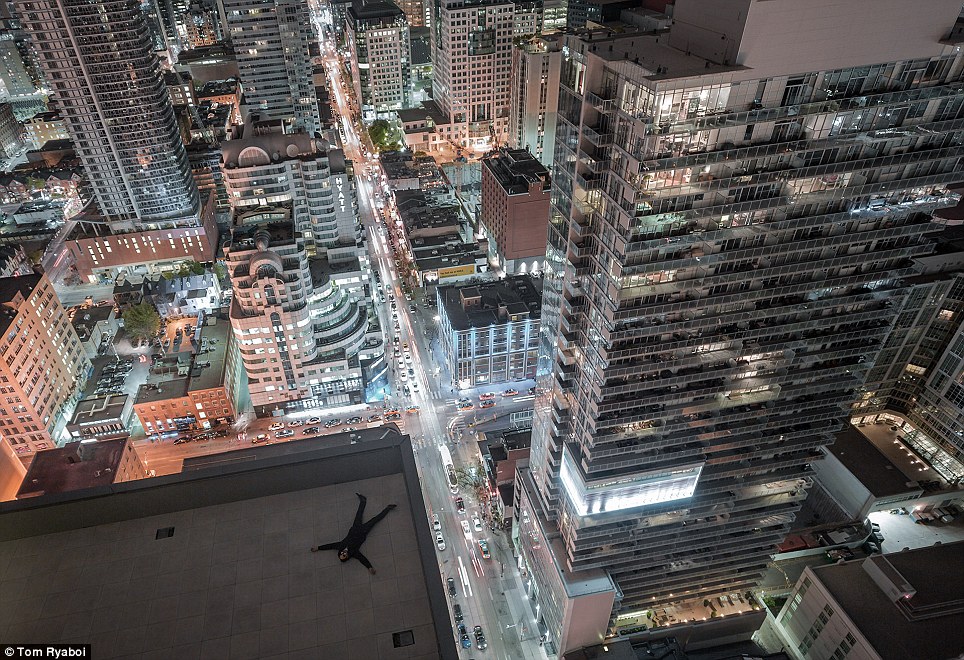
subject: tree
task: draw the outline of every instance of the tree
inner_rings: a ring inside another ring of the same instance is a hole
[[[184,266],[190,274],[197,275],[202,275],[207,271],[204,265],[196,261],[191,261],[186,263]]]
[[[459,486],[469,492],[475,499],[478,504],[482,505],[486,504],[489,498],[489,486],[485,472],[480,464],[455,467],[455,471]]]
[[[390,124],[385,120],[379,119],[372,123],[368,130],[369,136],[372,142],[373,146],[380,147],[384,147],[390,131]]]
[[[122,315],[124,326],[128,334],[133,338],[143,338],[148,339],[156,335],[160,329],[160,317],[155,307],[150,302],[143,302],[124,311]]]

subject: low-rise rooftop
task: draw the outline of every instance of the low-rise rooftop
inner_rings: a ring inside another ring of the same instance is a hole
[[[114,482],[128,439],[121,438],[91,442],[71,442],[63,447],[37,452],[31,463],[17,496],[19,498],[30,498],[65,493],[78,490],[107,486]]]
[[[451,326],[454,330],[464,330],[485,327],[514,320],[537,319],[541,318],[542,288],[542,279],[528,275],[514,275],[501,280],[470,285],[456,286],[442,286],[438,288],[438,297]]]
[[[513,149],[503,148],[494,153],[489,155],[482,159],[482,164],[494,177],[508,195],[528,194],[533,184],[541,184],[541,190],[548,191],[551,181],[548,169],[525,149]]]

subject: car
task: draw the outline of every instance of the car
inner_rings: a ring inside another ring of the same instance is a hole
[[[411,363],[412,361],[412,357],[411,353],[407,352],[403,355],[406,363]]]
[[[455,502],[458,513],[463,514],[465,513],[465,509],[464,502],[463,498],[460,496],[456,498]]]
[[[275,422],[277,423],[272,423],[268,428],[269,431],[277,431],[283,429],[286,425],[282,422]]]
[[[401,418],[401,414],[396,412],[397,413],[390,413],[385,415],[384,419],[387,421],[393,421],[397,420]]]
[[[259,434],[251,441],[253,445],[254,444],[266,443],[269,439],[269,436],[266,434]]]
[[[491,556],[488,548],[487,541],[483,539],[478,540],[478,545],[483,559],[490,559]]]
[[[481,626],[477,624],[474,628],[474,634],[476,645],[479,650],[483,650],[487,648],[487,643]]]
[[[358,430],[356,427],[348,426],[343,429],[343,432],[354,433],[352,432],[357,432]]]
[[[407,373],[408,371],[409,376],[415,376],[413,368],[408,368]]]
[[[432,514],[432,522],[433,530],[437,531],[441,531],[441,523],[438,514]]]
[[[437,547],[439,551],[443,551],[447,548],[443,537],[440,532],[436,532],[435,536],[435,540]]]
[[[417,392],[419,389],[418,381],[414,380],[412,382],[412,390]]]
[[[467,633],[463,632],[460,635],[460,643],[462,648],[467,649],[471,649],[473,644],[471,639]],[[464,624],[460,624],[463,630],[465,629]]]
[[[411,313],[415,313],[416,311],[416,307],[415,305],[411,305],[410,304],[409,309]]]
[[[479,395],[479,397],[478,397],[480,401],[484,401],[492,399],[494,399],[496,395],[492,392],[487,392]]]
[[[468,403],[458,403],[457,406],[460,411],[470,410],[474,408],[474,405],[470,402]]]
[[[334,418],[325,422],[325,427],[328,428],[332,428],[341,424],[341,420],[338,418]]]
[[[319,417],[311,417],[306,420],[306,424],[310,426],[310,425],[314,425],[317,424],[321,422],[321,418]]]
[[[385,291],[388,292],[392,291],[392,285],[390,284],[385,284],[384,287]]]
[[[306,422],[299,420],[293,420],[288,422],[287,426],[290,428],[295,428],[303,426]]]
[[[511,397],[515,396],[519,394],[518,390],[512,389],[511,389],[504,391],[502,394],[503,397]]]
[[[410,349],[408,341],[403,343],[403,348],[406,352]]]
[[[458,399],[458,403],[465,404],[470,404],[472,403],[471,399],[463,397]]]
[[[289,429],[285,429],[279,431],[274,434],[276,439],[291,437],[295,434],[294,430]]]
[[[347,424],[351,425],[361,423],[362,419],[362,418],[358,416],[354,416],[354,417],[349,418],[346,423]]]
[[[408,385],[406,384],[407,385],[403,385],[403,394],[407,396],[411,394],[411,391]],[[414,382],[413,380],[413,384],[414,386]]]
[[[475,530],[479,532],[483,531],[482,523],[480,519],[477,515],[473,515],[472,520],[473,526]]]
[[[456,583],[454,578],[450,577],[447,580],[447,589],[450,596],[454,598],[457,594]]]
[[[403,370],[399,375],[400,381],[404,383],[405,382],[407,382],[408,378],[408,376]]]
[[[481,409],[485,409],[493,407],[496,405],[496,402],[492,400],[486,400],[481,403],[480,406]]]
[[[453,610],[454,620],[457,622],[463,622],[463,616],[461,606],[458,604],[453,604]]]
[[[303,429],[302,433],[305,435],[314,435],[320,433],[320,428],[316,426],[310,426],[312,427],[307,427]]]
[[[466,538],[471,539],[472,535],[472,530],[470,525],[468,521],[462,519],[461,525],[463,533]]]
[[[407,407],[406,412],[409,414],[418,414],[420,410],[419,406],[415,405],[414,405]]]
[[[370,423],[373,422],[378,421],[382,418],[380,414],[374,414],[369,416],[367,421]]]

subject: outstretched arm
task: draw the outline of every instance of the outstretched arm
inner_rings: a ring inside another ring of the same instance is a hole
[[[327,544],[318,546],[312,550],[315,551],[328,550],[335,550],[339,549],[343,547],[341,542],[335,542]]]
[[[354,557],[361,563],[373,574],[377,573],[369,561],[360,551],[355,551]]]

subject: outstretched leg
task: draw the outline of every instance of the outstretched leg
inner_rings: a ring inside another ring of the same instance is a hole
[[[396,504],[390,504],[383,509],[380,513],[375,516],[370,520],[364,524],[365,531],[368,532],[380,521],[393,509],[396,508]]]
[[[367,502],[367,498],[363,495],[356,493],[360,501],[359,502],[358,506],[352,526],[354,527],[363,525],[363,519],[365,507]]]

